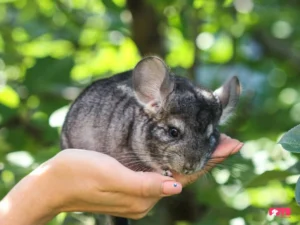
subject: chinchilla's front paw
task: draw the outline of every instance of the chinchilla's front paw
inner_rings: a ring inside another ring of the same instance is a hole
[[[162,175],[170,177],[173,177],[173,175],[171,171],[169,170],[163,170]]]

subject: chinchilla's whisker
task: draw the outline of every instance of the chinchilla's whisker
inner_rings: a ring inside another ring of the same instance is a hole
[[[211,167],[213,167],[218,170],[219,168],[219,170],[226,169],[231,171],[232,169],[236,169],[241,172],[246,172],[247,170],[248,169],[241,165],[231,164],[227,164],[227,165],[223,162],[221,163],[209,163],[207,164]],[[230,173],[230,177],[231,176],[234,178],[240,178],[240,175],[234,173]]]
[[[223,161],[220,162],[218,159],[211,159],[206,163],[211,164],[221,164],[225,166],[233,167],[238,168],[240,166],[242,168],[240,165],[236,165],[235,162],[237,160],[233,159],[230,159]]]
[[[245,167],[241,166],[243,165],[235,164],[231,164],[230,162],[226,163],[228,162],[220,162],[222,163],[218,163],[216,164],[225,168],[234,168],[242,171],[245,170]]]
[[[221,164],[225,162],[221,162],[217,160],[209,160],[206,164],[206,165],[210,165]]]
[[[211,162],[207,162],[204,168],[208,166],[213,166],[217,165],[217,163]]]
[[[230,166],[235,164],[241,161],[234,159],[221,159],[223,160],[217,159],[211,159],[206,162],[208,163],[212,163],[221,164],[228,165]]]
[[[217,164],[207,164],[212,168],[218,168],[223,169],[228,167],[226,166],[221,164],[215,163]]]
[[[210,171],[205,168],[204,168],[200,171],[202,171],[202,176],[200,178],[204,177],[203,178],[207,181],[211,181],[215,179],[214,178],[210,172]]]
[[[203,178],[207,181],[209,181],[208,173],[205,173],[204,171]]]
[[[226,164],[226,162],[209,162],[205,165],[208,165],[212,167],[229,168],[228,167],[232,168],[236,166],[231,164]]]
[[[203,176],[206,180],[207,181],[211,181],[213,178],[210,172],[205,170],[201,170],[204,172],[203,175]]]

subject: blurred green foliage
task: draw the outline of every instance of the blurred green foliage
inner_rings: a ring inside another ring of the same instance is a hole
[[[55,0],[0,0],[0,194],[1,198],[25,175],[59,151],[59,137],[60,127],[70,103],[91,81],[133,68],[142,55],[151,54],[160,54],[178,75],[186,76],[207,87],[216,88],[229,76],[238,75],[244,89],[241,103],[235,117],[221,130],[246,143],[240,153],[213,169],[210,174],[186,189],[193,194],[186,203],[176,197],[165,200],[153,210],[152,215],[134,224],[166,224],[186,225],[190,224],[221,225],[300,224],[300,211],[295,201],[294,190],[300,172],[299,155],[284,151],[277,142],[283,133],[300,122],[300,37],[299,18],[300,2],[296,0],[185,0]],[[54,225],[69,224],[95,224],[94,218],[87,214],[76,213],[69,215],[61,213],[50,224]],[[292,214],[290,218],[271,218],[267,215],[269,207],[291,207]],[[180,205],[189,212],[181,211],[184,215],[193,214],[188,217],[175,212]]]

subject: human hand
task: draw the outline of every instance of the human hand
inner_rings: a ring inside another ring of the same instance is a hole
[[[194,182],[208,170],[216,164],[221,162],[231,155],[235,153],[241,148],[243,144],[237,140],[222,134],[220,139],[220,143],[203,171],[190,175],[184,175],[174,174],[175,179],[152,173],[133,172],[122,165],[114,159],[106,155],[96,152],[92,152],[88,153],[83,150],[64,150],[53,160],[62,165],[56,167],[61,168],[67,166],[71,169],[70,174],[66,174],[66,185],[72,188],[72,190],[68,190],[70,202],[69,207],[65,202],[60,211],[86,211],[95,212],[130,218],[140,218],[146,215],[149,210],[155,205],[160,198],[167,195],[180,193],[182,187],[179,183],[175,189],[173,184],[177,181],[184,186]],[[68,180],[69,175],[76,178],[76,184],[78,191],[85,190],[85,193],[74,192],[74,189]],[[66,169],[62,169],[61,172],[66,173]],[[164,183],[168,189],[164,190]],[[81,182],[84,177],[85,184]],[[91,190],[87,191],[86,185]]]
[[[61,180],[59,189],[64,192],[64,196],[58,211],[78,211],[93,212],[112,215],[122,217],[138,219],[146,215],[151,208],[155,205],[160,198],[169,195],[181,193],[181,186],[172,178],[153,173],[135,172],[125,167],[112,157],[98,152],[70,149],[72,150],[65,150],[60,153],[53,159],[55,170],[53,176],[59,176]]]
[[[173,175],[174,178],[184,186],[186,186],[194,182],[200,177],[217,164],[222,162],[223,161],[231,155],[237,153],[242,147],[243,145],[244,144],[235,139],[233,139],[228,136],[224,134],[221,134],[220,141],[220,142],[212,156],[205,167],[205,168],[193,174],[187,175],[180,174],[172,171]]]
[[[149,173],[135,172],[125,167],[112,157],[98,152],[74,149],[69,149],[61,152],[40,166],[18,183],[0,203],[0,224],[5,225],[23,224],[21,225],[44,224],[57,214],[61,212],[75,211],[92,212],[136,219],[145,216],[161,197],[181,193],[182,186],[172,178],[153,173]]]

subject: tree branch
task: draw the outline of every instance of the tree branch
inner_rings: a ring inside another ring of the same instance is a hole
[[[284,41],[273,38],[264,31],[258,31],[254,33],[256,39],[263,44],[265,51],[271,55],[284,60],[288,61],[292,64],[295,69],[300,72],[300,52],[293,50],[293,49],[290,45],[285,42]]]
[[[151,54],[158,55],[164,58],[165,52],[162,41],[162,37],[159,31],[159,19],[157,14],[152,6],[146,3],[146,1],[140,0],[127,0],[127,6],[131,13],[133,18],[132,23],[132,37],[138,48],[140,52],[143,56]]]

